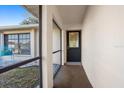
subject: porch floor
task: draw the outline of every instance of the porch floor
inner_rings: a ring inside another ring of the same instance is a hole
[[[89,81],[83,68],[81,65],[65,65],[63,66],[62,66],[60,70],[56,76],[54,80],[54,88],[92,88],[92,86]]]

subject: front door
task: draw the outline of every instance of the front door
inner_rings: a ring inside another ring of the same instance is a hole
[[[67,31],[67,62],[81,62],[81,31]]]

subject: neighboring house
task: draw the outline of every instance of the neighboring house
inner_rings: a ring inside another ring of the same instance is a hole
[[[12,48],[13,53],[14,57],[14,60],[20,61],[21,60],[28,59],[34,57],[36,57],[38,55],[36,51],[38,51],[37,48],[38,50],[37,41],[39,40],[37,34],[38,36],[38,24],[31,24],[29,25],[23,25],[7,26],[1,26],[0,29],[0,45],[1,47],[5,47]],[[10,57],[8,56],[4,56],[1,58],[6,60],[6,59]]]
[[[26,24],[28,25],[23,25],[7,26],[1,26],[0,29],[0,53],[2,49],[3,50],[2,52],[6,51],[6,49],[7,47],[7,51],[9,49],[11,49],[13,54],[12,55],[8,53],[4,55],[0,56],[1,60],[0,58],[0,66],[6,66],[6,65],[22,61],[23,60],[33,58],[39,56],[39,52],[38,48],[39,50],[38,44],[39,40],[38,36],[39,36],[38,24]],[[53,45],[53,52],[55,52],[59,50],[60,50],[60,32],[59,28],[57,28],[56,24],[54,24],[53,37],[54,37],[53,40],[54,44]],[[60,55],[61,57],[60,53],[57,52],[56,54],[53,54],[53,58],[54,74],[55,74],[61,63],[60,62]],[[36,65],[40,63],[37,61],[35,62],[33,62],[24,66],[24,67],[27,66]]]

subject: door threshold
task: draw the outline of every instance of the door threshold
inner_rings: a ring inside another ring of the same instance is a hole
[[[81,65],[81,62],[67,62],[66,65]]]

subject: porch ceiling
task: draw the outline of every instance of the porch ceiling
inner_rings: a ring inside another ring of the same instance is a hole
[[[82,24],[83,19],[84,17],[85,11],[87,6],[85,5],[56,5],[56,7],[57,7],[60,14],[63,20],[64,25],[76,25],[79,24],[77,25]]]
[[[36,17],[38,18],[39,16],[39,6],[37,5],[23,5],[26,9]]]
[[[56,9],[57,8],[61,18],[62,18],[63,24],[65,27],[68,26],[70,26],[81,25],[83,21],[84,16],[87,6],[88,5],[56,5]],[[38,18],[39,16],[39,6],[37,5],[23,5],[25,8],[35,16]]]

